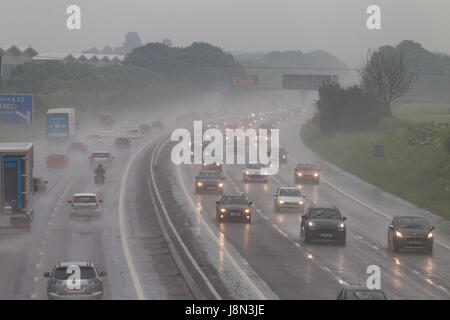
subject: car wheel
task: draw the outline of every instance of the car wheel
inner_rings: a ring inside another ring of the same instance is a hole
[[[399,251],[399,246],[395,243],[396,242],[392,240],[392,249],[394,253],[398,253]]]
[[[310,237],[307,232],[308,231],[304,230],[304,243],[307,244],[311,243],[311,241]]]
[[[425,253],[429,255],[432,255],[433,250],[433,246],[431,244],[429,247],[425,249]]]
[[[344,236],[343,238],[339,240],[339,245],[344,246],[346,245],[346,237]]]

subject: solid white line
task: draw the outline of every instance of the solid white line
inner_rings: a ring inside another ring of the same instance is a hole
[[[222,300],[222,299],[210,281],[201,269],[195,260],[179,235],[169,216],[167,211],[161,198],[155,180],[153,170],[154,164],[150,163],[150,171],[151,179],[155,193],[161,205],[162,210],[165,216],[169,226],[177,239],[182,248],[193,265],[217,300]],[[156,151],[155,162],[156,162],[162,149],[170,141],[168,140],[161,144]],[[192,204],[195,210],[195,204]],[[152,156],[152,162],[154,159]]]
[[[125,202],[126,184],[130,168],[138,154],[142,152],[152,141],[142,146],[132,157],[128,163],[123,174],[121,183],[119,201],[119,225],[121,241],[122,246],[127,264],[130,271],[131,276],[134,287],[136,291],[137,297],[140,300],[145,300],[145,296],[143,292],[139,278],[135,268],[128,244],[125,221],[124,217],[125,211]]]

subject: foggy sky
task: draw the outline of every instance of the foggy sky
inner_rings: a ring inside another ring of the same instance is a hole
[[[428,50],[450,54],[450,0],[242,0],[18,0],[0,0],[0,44],[29,44],[40,52],[78,52],[95,46],[100,50],[108,44],[114,48],[122,45],[125,32],[138,31],[143,43],[160,41],[164,38],[170,38],[175,46],[186,46],[195,41],[205,41],[231,52],[267,52],[275,50],[301,50],[305,52],[317,49],[327,50],[352,67],[359,66],[368,49],[387,44],[394,45],[405,39],[418,41]],[[366,27],[366,7],[374,3],[381,7],[382,30],[369,31]],[[81,6],[81,30],[66,30],[66,9],[71,3]]]

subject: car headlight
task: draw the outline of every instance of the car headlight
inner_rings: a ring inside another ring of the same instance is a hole
[[[198,186],[200,187],[204,184],[202,182],[198,182],[197,185]]]
[[[433,238],[433,234],[430,232],[429,234],[428,232],[427,238]]]
[[[208,164],[207,163],[203,163],[203,166],[207,166]]]
[[[309,221],[311,222],[308,222],[308,224],[310,227],[314,226],[313,222]]]
[[[226,211],[226,209],[225,208],[221,208],[220,211],[221,213],[225,213]]]
[[[248,175],[250,174],[249,171],[246,171],[245,174]]]
[[[345,225],[344,223],[340,223],[338,226],[338,229],[342,229],[346,226]]]
[[[298,172],[297,174],[298,176],[302,176],[302,173]]]
[[[299,201],[299,204],[302,205],[305,203],[303,201]]]
[[[278,204],[284,204],[284,201],[282,200],[277,201],[280,203]]]
[[[251,213],[250,212],[250,209],[246,209],[243,211],[247,214]]]
[[[284,155],[282,155],[282,158],[285,159],[287,157]]]
[[[219,183],[218,185],[219,187],[223,187],[223,183]]]
[[[396,231],[395,235],[397,236],[395,237],[402,238],[403,237],[402,233],[398,231]]]
[[[314,177],[318,177],[320,175],[318,173],[314,173]]]

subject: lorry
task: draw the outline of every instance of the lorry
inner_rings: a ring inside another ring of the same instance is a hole
[[[33,194],[34,190],[33,179],[33,143],[25,142],[19,143],[0,143],[0,229],[18,229],[30,231],[30,227],[33,216]]]
[[[75,135],[77,126],[75,116],[75,108],[52,108],[47,111],[47,137],[51,139],[54,138],[70,138]]]

